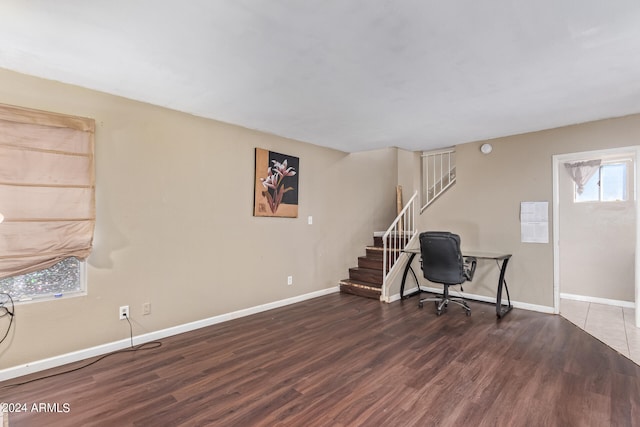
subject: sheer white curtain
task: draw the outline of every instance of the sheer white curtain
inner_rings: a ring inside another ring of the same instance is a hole
[[[594,160],[570,163],[564,163],[565,167],[575,184],[578,194],[582,194],[585,185],[589,180],[598,170],[602,162],[599,158]]]
[[[0,278],[23,274],[50,267],[63,259],[73,256],[83,259],[90,254],[95,223],[94,120],[8,106],[0,105],[0,191],[0,210],[5,218],[0,227]]]

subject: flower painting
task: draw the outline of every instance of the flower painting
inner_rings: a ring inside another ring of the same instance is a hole
[[[254,216],[285,217],[290,217],[294,218],[298,216],[298,190],[299,168],[299,158],[262,149],[256,148],[255,157],[255,183],[254,206]]]

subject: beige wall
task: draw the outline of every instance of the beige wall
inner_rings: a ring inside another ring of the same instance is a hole
[[[96,122],[96,176],[97,220],[93,252],[88,261],[88,296],[19,305],[16,309],[15,326],[6,342],[0,346],[0,369],[128,338],[128,324],[117,319],[118,306],[129,304],[135,336],[226,313],[337,286],[372,240],[372,232],[386,228],[395,215],[395,189],[398,173],[396,148],[363,153],[347,154],[92,91],[0,70],[0,103],[94,118]],[[257,218],[252,216],[255,146],[300,157],[299,219]],[[152,315],[142,316],[142,304],[151,302]],[[293,276],[294,286],[287,286],[286,277]],[[311,214],[314,225],[306,224]]]
[[[550,221],[550,240],[549,244],[520,243],[519,207],[521,201],[549,201],[549,220],[552,216],[553,180],[552,155],[636,145],[640,140],[640,114],[626,117],[601,121],[491,140],[459,145],[457,149],[457,168],[458,176],[456,185],[423,213],[419,219],[419,230],[450,230],[461,234],[463,248],[513,253],[513,257],[509,265],[507,277],[512,300],[535,305],[553,307],[553,267],[552,222]],[[473,284],[465,287],[465,291],[487,296],[495,296],[497,271],[494,265],[484,263],[478,269]],[[493,145],[493,152],[487,156],[480,153],[479,146],[486,141]]]
[[[420,152],[412,152],[400,149],[397,150],[398,166],[398,185],[402,186],[403,194],[403,203],[406,204],[415,192],[420,190],[420,178],[421,174],[420,167]],[[420,197],[418,193],[418,199]]]

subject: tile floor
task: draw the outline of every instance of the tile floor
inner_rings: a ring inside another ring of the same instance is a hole
[[[568,320],[628,358],[640,365],[640,328],[635,327],[635,312],[633,308],[626,308],[580,301],[561,299],[560,306],[560,314]]]

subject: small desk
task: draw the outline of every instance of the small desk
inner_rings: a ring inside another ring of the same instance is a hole
[[[496,316],[500,319],[506,315],[513,308],[510,301],[510,297],[505,277],[506,270],[508,262],[512,254],[495,253],[478,251],[463,251],[463,257],[474,257],[477,259],[495,260],[500,269],[500,274],[497,287],[496,306]],[[404,249],[403,252],[409,255],[409,259],[406,265],[403,275],[400,290],[400,296],[402,300],[421,293],[420,286],[418,279],[411,265],[416,255],[422,253],[418,247],[414,249]],[[404,295],[405,281],[410,270],[418,287],[418,291],[408,295]],[[502,304],[502,299],[503,287],[506,292],[508,304]]]

